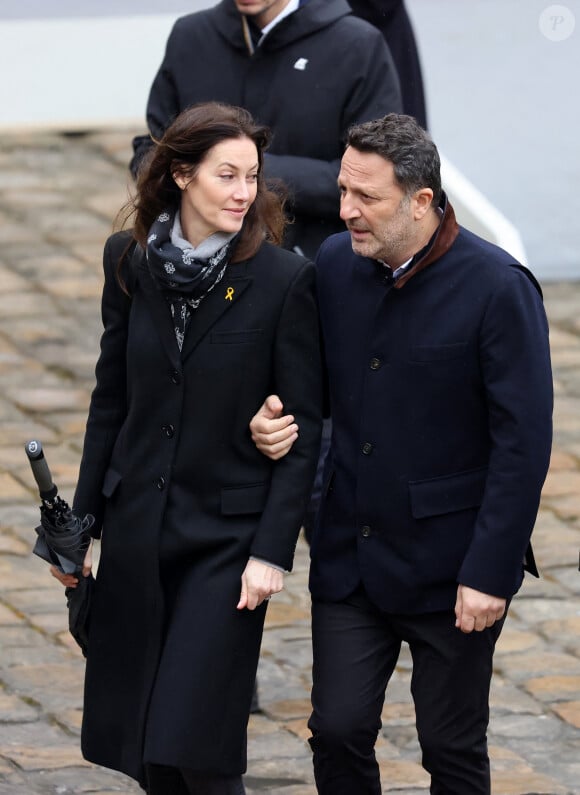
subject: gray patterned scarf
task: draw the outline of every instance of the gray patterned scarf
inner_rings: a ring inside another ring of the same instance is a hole
[[[181,351],[192,310],[197,308],[203,299],[222,279],[236,242],[236,234],[216,233],[205,240],[195,249],[182,235],[179,213],[164,212],[154,222],[149,233],[146,252],[148,268],[158,288],[165,293],[171,310],[178,346]]]

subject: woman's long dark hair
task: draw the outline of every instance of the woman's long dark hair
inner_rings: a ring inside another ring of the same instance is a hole
[[[144,249],[152,223],[162,211],[180,208],[181,192],[172,176],[178,172],[194,178],[199,166],[212,148],[221,142],[231,139],[247,138],[253,141],[257,148],[259,167],[256,199],[248,210],[232,260],[236,262],[252,257],[265,239],[279,246],[283,237],[285,222],[282,197],[266,186],[263,174],[263,156],[270,140],[270,129],[255,123],[250,113],[242,108],[214,102],[196,104],[179,114],[145,158],[138,175],[136,196],[126,206],[125,219],[133,215],[133,237]]]

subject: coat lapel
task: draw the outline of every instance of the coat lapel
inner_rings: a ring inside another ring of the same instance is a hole
[[[153,318],[155,327],[165,351],[174,369],[181,370],[181,358],[173,326],[170,309],[163,295],[157,288],[147,268],[143,266],[139,271],[139,282]]]
[[[197,309],[193,311],[189,326],[187,330],[181,355],[183,362],[187,358],[221,316],[239,301],[241,296],[250,285],[253,277],[235,275],[235,266],[227,268],[224,277],[202,301]]]
[[[165,351],[175,369],[180,369],[182,364],[221,316],[236,303],[252,281],[253,277],[236,273],[236,267],[228,267],[223,278],[201,302],[197,309],[193,310],[189,326],[186,332],[182,351],[180,352],[177,344],[169,307],[162,294],[157,288],[146,266],[142,265],[139,271],[139,282],[155,322],[155,326]]]

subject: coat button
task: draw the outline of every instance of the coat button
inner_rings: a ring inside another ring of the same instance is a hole
[[[165,483],[166,483],[165,479],[162,475],[161,477],[159,477],[156,483],[158,489],[161,491],[165,488]]]
[[[181,373],[177,370],[173,370],[171,373],[171,380],[175,385],[179,385],[181,382]]]
[[[368,525],[364,525],[361,529],[361,533],[364,538],[368,538],[371,534],[371,529]]]
[[[362,446],[361,450],[364,455],[370,455],[373,449],[373,445],[369,442],[365,442]]]
[[[373,370],[377,370],[380,368],[381,364],[381,360],[377,357],[373,357],[370,361],[370,369]]]
[[[171,424],[165,424],[167,425],[163,425],[161,429],[165,434],[168,438],[172,438],[174,435],[175,430],[173,425]]]

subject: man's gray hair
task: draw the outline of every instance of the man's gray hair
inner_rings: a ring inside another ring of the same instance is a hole
[[[384,117],[353,126],[348,130],[346,144],[359,151],[377,154],[393,164],[394,172],[397,182],[404,191],[406,196],[410,196],[420,189],[427,187],[433,190],[433,205],[438,206],[441,196],[440,158],[437,148],[428,134],[412,116],[390,113]]]

